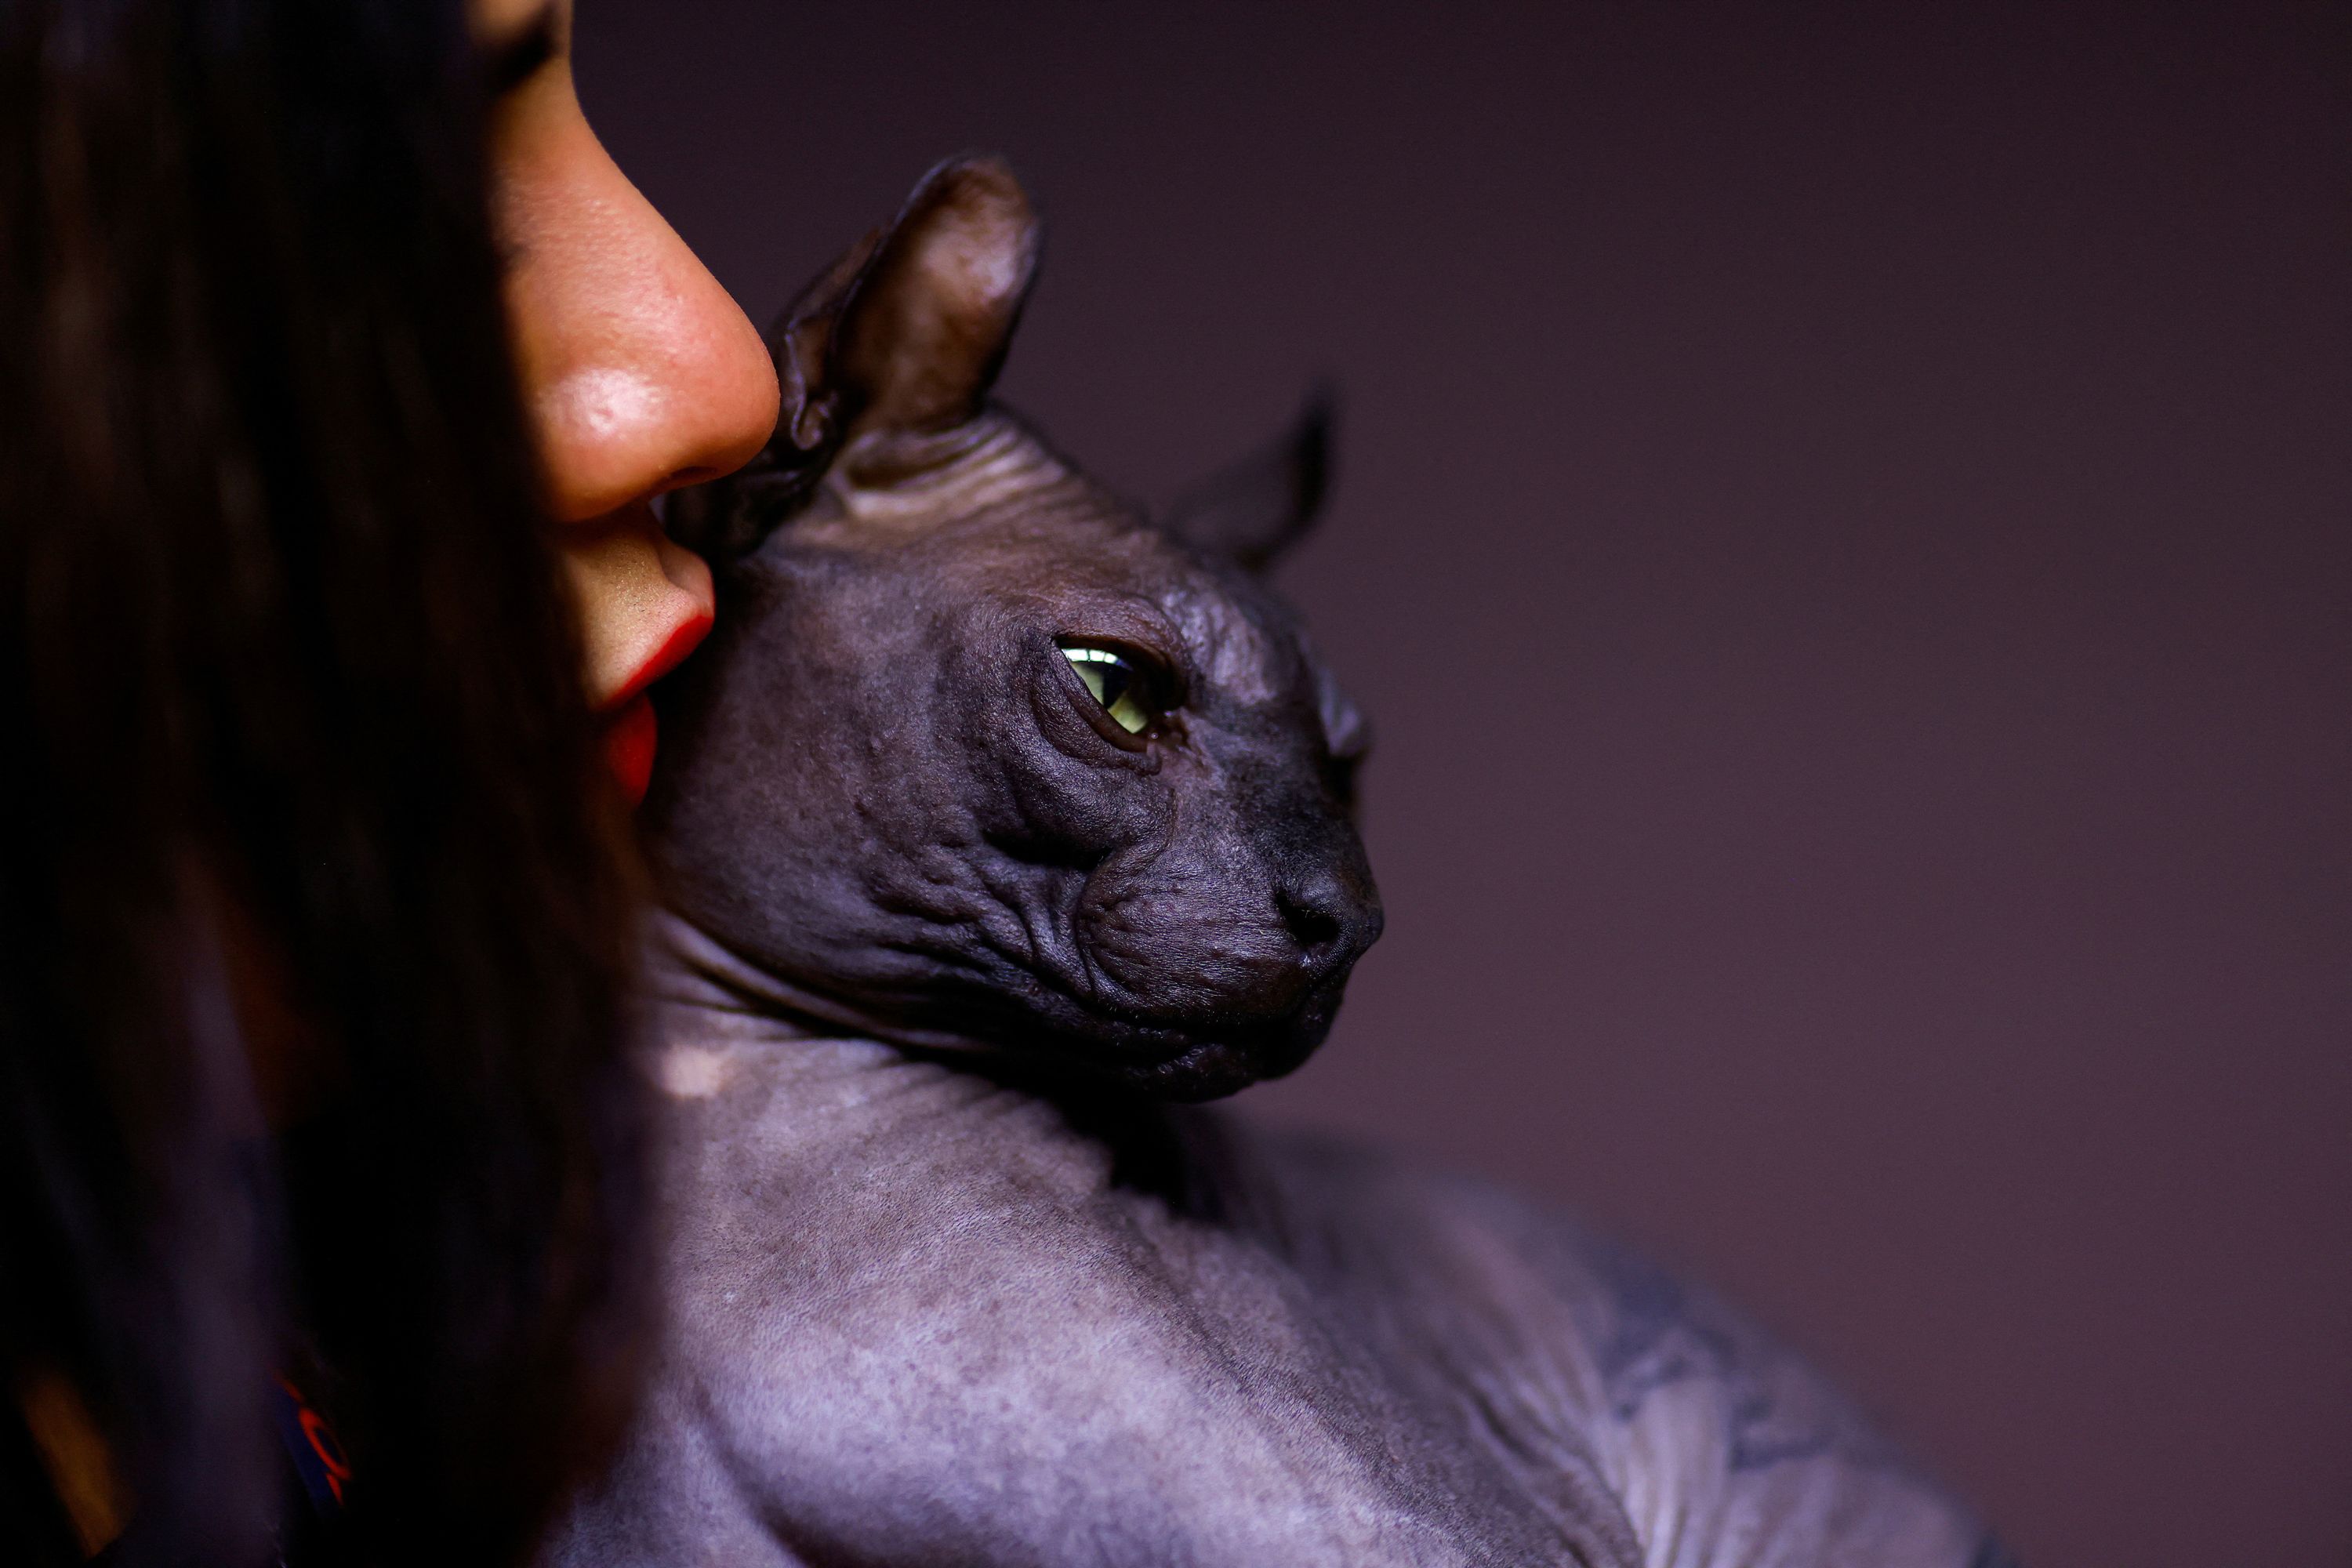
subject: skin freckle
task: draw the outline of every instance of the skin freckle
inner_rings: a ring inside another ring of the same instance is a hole
[[[728,1057],[715,1049],[691,1046],[676,1046],[663,1052],[656,1062],[655,1076],[663,1091],[677,1100],[710,1099],[723,1089],[730,1075]]]

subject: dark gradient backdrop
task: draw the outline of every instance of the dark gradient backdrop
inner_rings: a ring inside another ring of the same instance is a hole
[[[1149,499],[1267,433],[1325,372],[1349,399],[1336,513],[1286,575],[1380,727],[1368,826],[1392,919],[1324,1057],[1248,1103],[1264,1115],[1356,1128],[1525,1184],[1621,1225],[1745,1299],[1825,1362],[2003,1522],[2038,1568],[2352,1563],[2352,61],[2342,8],[1900,5],[1775,15],[1663,7],[660,4],[581,0],[583,93],[620,160],[761,320],[945,152],[994,147],[1017,160],[1050,217],[1046,270],[1004,385],[1076,455]]]

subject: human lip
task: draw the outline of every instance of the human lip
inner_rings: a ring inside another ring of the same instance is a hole
[[[658,721],[649,696],[642,692],[613,714],[604,728],[604,745],[606,764],[627,802],[633,806],[642,803],[649,786],[657,740]]]
[[[714,621],[706,614],[680,625],[599,710],[608,715],[604,740],[606,764],[631,806],[641,804],[649,787],[658,737],[658,721],[647,688],[677,667],[707,637]]]
[[[714,625],[713,616],[706,611],[681,622],[620,686],[599,705],[599,711],[614,712],[632,705],[655,682],[673,670],[702,643]]]

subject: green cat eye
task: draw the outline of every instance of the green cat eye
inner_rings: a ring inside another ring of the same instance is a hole
[[[1147,673],[1133,659],[1106,648],[1083,645],[1061,645],[1061,650],[1099,706],[1121,728],[1130,733],[1142,734],[1156,716],[1150,703]]]

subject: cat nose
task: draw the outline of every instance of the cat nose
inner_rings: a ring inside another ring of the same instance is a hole
[[[1321,870],[1286,877],[1275,889],[1275,903],[1287,931],[1311,965],[1352,962],[1379,934],[1382,915],[1378,906],[1334,871]]]

